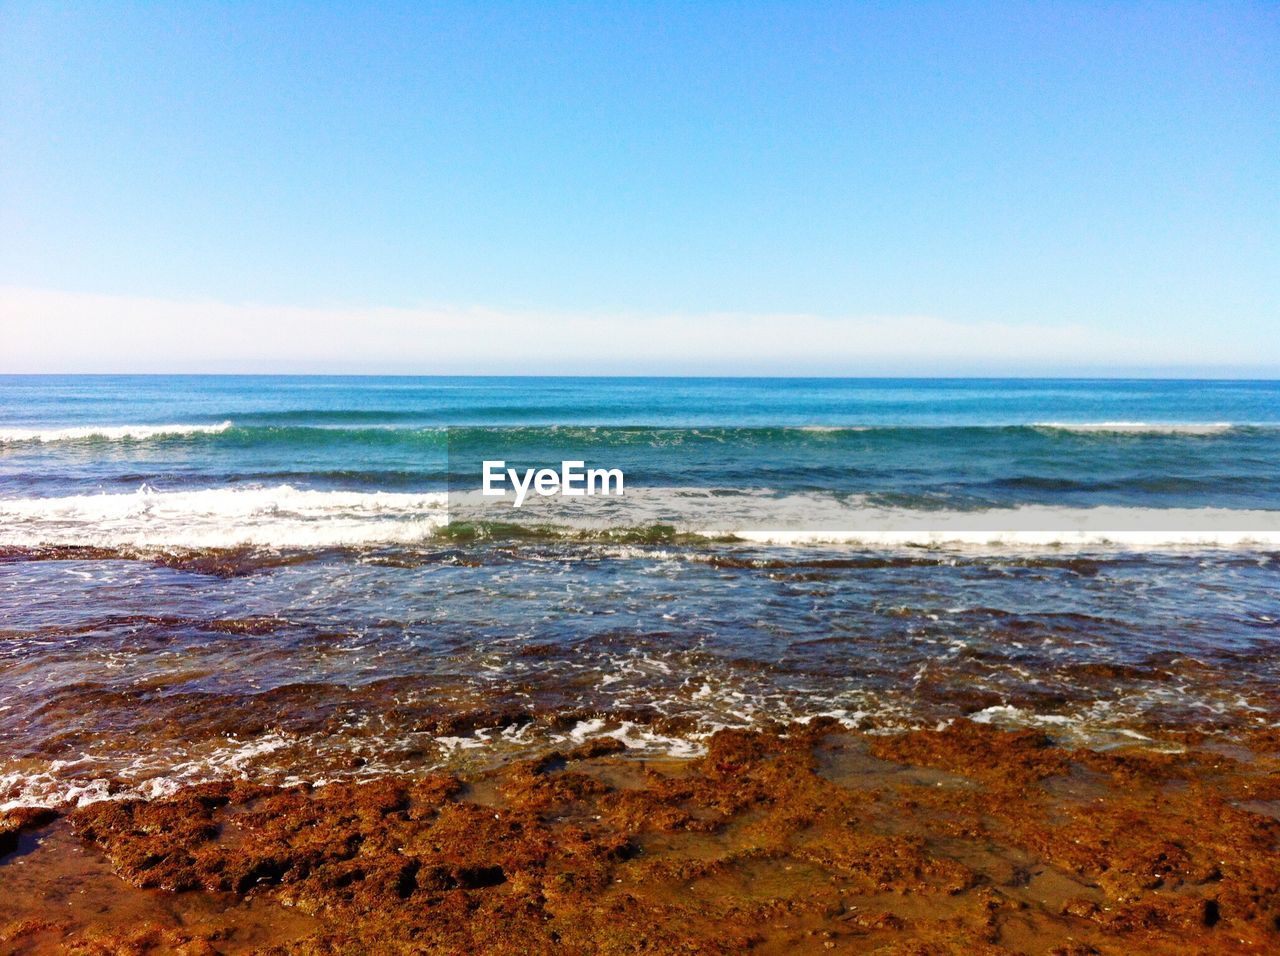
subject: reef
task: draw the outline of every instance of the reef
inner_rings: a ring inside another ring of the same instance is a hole
[[[877,952],[886,954],[1280,952],[1280,735],[1269,731],[1229,742],[1183,733],[1112,751],[1073,749],[1035,731],[1006,731],[960,719],[941,729],[877,735],[818,721],[755,731],[720,731],[697,759],[640,760],[609,737],[469,777],[433,774],[277,787],[234,781],[193,785],[156,800],[108,800],[58,811],[10,810],[0,824],[0,951],[16,953],[479,953],[492,954]]]

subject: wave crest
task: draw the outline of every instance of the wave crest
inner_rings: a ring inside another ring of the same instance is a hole
[[[1052,422],[1035,423],[1033,427],[1042,429],[1082,433],[1164,434],[1179,435],[1207,435],[1220,434],[1238,427],[1230,422],[1185,423],[1168,423],[1132,421],[1105,421],[1078,423]]]
[[[864,496],[741,490],[727,497],[713,488],[635,488],[622,497],[599,500],[544,498],[516,511],[477,494],[365,492],[304,489],[281,485],[158,492],[146,486],[134,493],[0,500],[0,546],[23,549],[72,545],[110,548],[207,549],[249,547],[297,549],[407,545],[443,540],[462,542],[503,537],[598,541],[674,542],[686,539],[735,539],[783,545],[845,544],[876,548],[953,546],[1035,548],[1063,546],[1118,546],[1126,548],[1280,546],[1280,511],[1204,508],[1018,506],[960,511],[876,506]]]
[[[17,428],[0,429],[0,444],[48,443],[78,441],[143,441],[152,439],[223,433],[233,426],[230,420],[214,424],[121,425],[117,426],[95,425],[45,429]]]
[[[220,488],[186,491],[158,492],[145,485],[135,493],[0,500],[0,544],[22,547],[71,544],[113,547],[166,548],[230,548],[246,545],[277,548],[315,548],[357,546],[374,543],[415,543],[428,537],[447,521],[445,493],[342,492],[301,489],[288,485],[254,489]]]

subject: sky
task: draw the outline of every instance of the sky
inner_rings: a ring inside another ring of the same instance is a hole
[[[0,1],[0,372],[171,371],[829,374],[1131,374],[1280,375],[1280,4],[691,3],[37,4]]]

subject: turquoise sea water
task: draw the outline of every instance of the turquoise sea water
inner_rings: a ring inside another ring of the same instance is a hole
[[[692,752],[713,728],[828,713],[886,730],[962,717],[1041,727],[1099,746],[1140,739],[1155,725],[1193,726],[1222,732],[1280,718],[1280,382],[1118,381],[176,377],[0,377],[0,804],[145,792],[216,775],[303,779],[484,761],[607,732],[642,751]],[[466,510],[478,460],[494,456],[534,466],[572,457],[627,472],[627,495],[574,514],[538,511],[533,527]]]
[[[0,377],[0,498],[53,497],[91,493],[265,487],[280,483],[297,489],[363,491],[439,491],[447,487],[448,451],[477,455],[495,445],[535,462],[560,451],[626,467],[635,484],[729,489],[796,489],[872,495],[903,506],[977,508],[1030,503],[1082,506],[1280,508],[1280,384],[1267,382],[992,380],[659,379],[174,377]]]

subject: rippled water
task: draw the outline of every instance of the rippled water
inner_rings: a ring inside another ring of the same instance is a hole
[[[1271,537],[1280,508],[1280,388],[1271,383],[710,383],[427,380],[1,380],[0,403],[0,804],[162,792],[183,781],[238,774],[278,781],[487,763],[532,748],[609,733],[639,750],[690,754],[713,729],[829,714],[884,731],[964,717],[1038,727],[1097,747],[1140,739],[1155,727],[1230,730],[1280,719],[1280,554]],[[567,447],[626,466],[632,495],[618,518],[589,532],[450,521],[451,469],[495,441],[534,460]],[[750,531],[800,501],[833,532],[844,522],[901,537],[787,547],[725,538],[724,530]],[[1014,528],[956,544],[945,530],[967,520]],[[1195,531],[1194,546],[1160,543],[1171,534]]]
[[[3,567],[9,593],[24,595],[0,615],[0,736],[10,769],[5,799],[66,792],[70,782],[97,793],[242,771],[282,779],[488,761],[524,747],[597,733],[618,733],[635,746],[685,753],[714,728],[829,714],[878,728],[927,725],[957,716],[1050,726],[1101,746],[1156,725],[1227,729],[1277,719],[1280,658],[1275,654],[1280,556],[1270,554],[1046,556],[880,555],[844,550],[523,545],[307,555],[288,562],[240,556],[236,569],[160,565],[143,561],[22,560]]]

